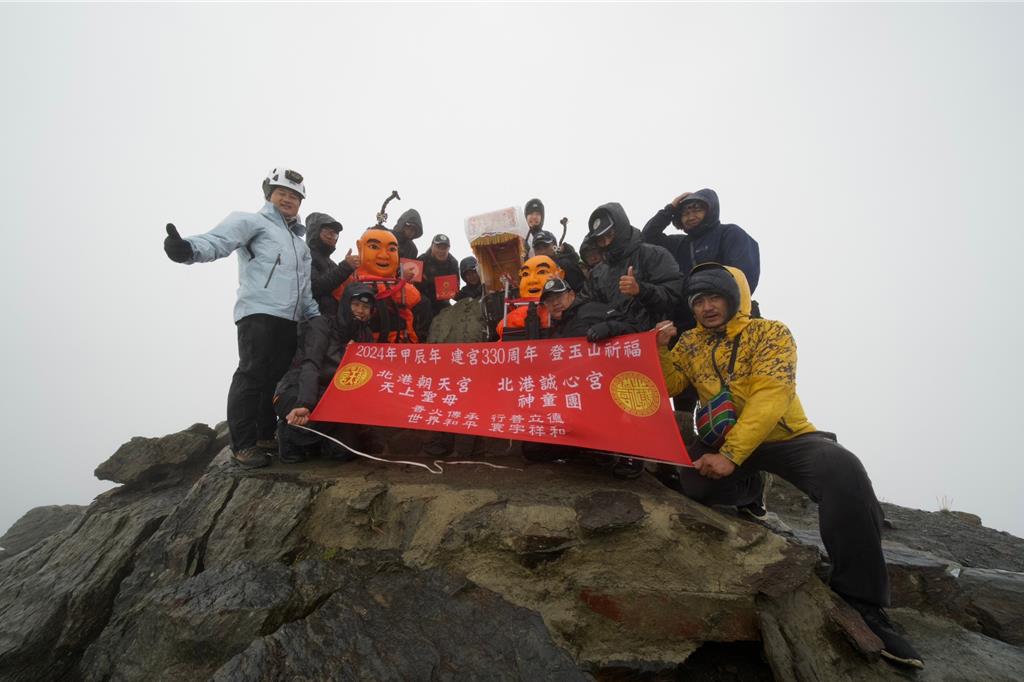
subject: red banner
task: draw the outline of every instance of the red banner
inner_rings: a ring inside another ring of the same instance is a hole
[[[684,465],[691,465],[677,427],[661,373],[654,332],[616,337],[594,345],[581,338],[495,343],[455,344],[401,344],[351,343],[330,385],[311,416],[314,421],[344,422],[448,432],[558,444],[624,453],[642,458]]]
[[[436,296],[437,300],[448,300],[452,298],[457,294],[459,289],[458,285],[459,275],[440,275],[435,277],[434,281]]]

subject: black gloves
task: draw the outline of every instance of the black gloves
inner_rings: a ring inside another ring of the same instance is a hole
[[[185,240],[180,237],[176,228],[173,224],[168,223],[166,227],[167,235],[164,242],[164,249],[168,257],[173,261],[179,263],[185,263],[193,257],[193,251],[191,245]]]
[[[611,325],[606,322],[600,322],[593,325],[588,329],[586,337],[589,342],[594,343],[608,338],[614,335]]]

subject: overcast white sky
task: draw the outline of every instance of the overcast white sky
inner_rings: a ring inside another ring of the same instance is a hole
[[[715,187],[722,200],[722,220],[740,224],[761,243],[762,275],[757,295],[766,316],[787,322],[800,344],[799,393],[812,420],[861,456],[883,500],[933,510],[943,497],[994,527],[1024,535],[1023,466],[1019,441],[1022,333],[1019,286],[1023,240],[1018,206],[1024,191],[1023,7],[1019,5],[305,5],[229,5],[208,6],[1,6],[0,11],[0,186],[5,212],[1,358],[4,434],[0,480],[0,533],[34,505],[84,503],[109,486],[92,478],[92,469],[132,435],[156,436],[224,418],[226,390],[237,359],[232,311],[236,286],[236,259],[189,267],[172,264],[161,251],[165,222],[175,222],[184,236],[207,230],[232,210],[258,210],[261,178],[271,167],[285,163],[305,173],[309,197],[301,212],[326,211],[343,222],[342,254],[393,188],[402,193],[391,215],[413,206],[421,211],[427,236],[442,231],[453,237],[455,256],[469,255],[462,230],[465,217],[542,197],[552,226],[565,215],[577,245],[593,207],[619,200],[637,227],[681,191]]]

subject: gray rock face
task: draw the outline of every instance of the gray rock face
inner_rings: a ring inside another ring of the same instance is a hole
[[[924,512],[887,505],[887,517],[898,519],[895,527],[884,532],[883,548],[889,569],[893,605],[922,611],[948,619],[966,628],[1017,646],[1024,646],[1024,572],[968,567],[972,563],[989,561],[998,566],[1018,566],[1024,559],[1024,540],[991,529],[976,527],[973,521],[965,521],[958,515],[946,512]],[[792,488],[783,482],[772,489],[782,489],[777,507],[787,521],[799,526],[809,526],[813,506],[809,504],[801,511]],[[789,534],[796,542],[818,549],[824,562],[824,548],[817,530],[792,530]],[[827,566],[820,573],[827,576]],[[965,563],[958,562],[955,557],[960,557]]]
[[[222,666],[211,679],[219,681],[272,681],[284,679],[531,680],[587,680],[569,654],[555,645],[538,614],[512,605],[494,593],[433,571],[414,571],[397,567],[381,573],[347,565],[342,571],[333,565],[340,588],[305,617],[280,627],[273,634],[258,639]]]
[[[124,444],[106,461],[99,465],[95,471],[95,476],[100,479],[130,485],[174,484],[183,480],[198,466],[205,466],[220,448],[215,445],[216,431],[203,424],[196,424],[184,431],[159,438],[148,438],[136,437]]]
[[[880,643],[855,613],[820,582],[821,558],[810,529],[786,536],[688,501],[647,476],[623,483],[596,466],[577,463],[528,464],[507,454],[487,458],[512,470],[448,464],[442,477],[410,467],[359,461],[337,464],[321,460],[245,473],[210,457],[223,444],[206,429],[194,429],[137,445],[114,458],[130,485],[99,497],[79,521],[0,565],[0,680],[554,679],[623,679],[644,676],[728,675],[730,653],[762,650],[771,670],[745,653],[741,679],[854,680],[899,679],[903,676],[878,658]],[[962,566],[896,543],[887,550],[901,601],[896,616],[930,664],[916,679],[1016,679],[1007,673],[1020,668],[1019,574]],[[390,435],[389,453],[410,459],[408,433]],[[174,455],[175,442],[188,454]]]
[[[0,561],[14,556],[51,536],[81,518],[87,507],[70,505],[51,505],[32,509],[12,525],[4,535],[0,537]]]
[[[180,491],[165,491],[135,497],[107,494],[91,507],[80,522],[59,532],[27,551],[0,565],[0,679],[35,680],[59,680],[73,674],[82,651],[103,630],[121,580],[131,572],[136,551],[153,533],[181,500]]]

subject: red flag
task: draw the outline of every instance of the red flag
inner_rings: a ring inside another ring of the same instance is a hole
[[[350,344],[334,378],[311,416],[314,421],[347,422],[468,434],[591,448],[628,454],[642,458],[684,465],[691,465],[677,427],[662,375],[653,331],[618,337],[594,345],[581,338],[478,344]]]
[[[458,291],[458,275],[438,275],[434,280],[436,296],[437,300],[450,300]]]

